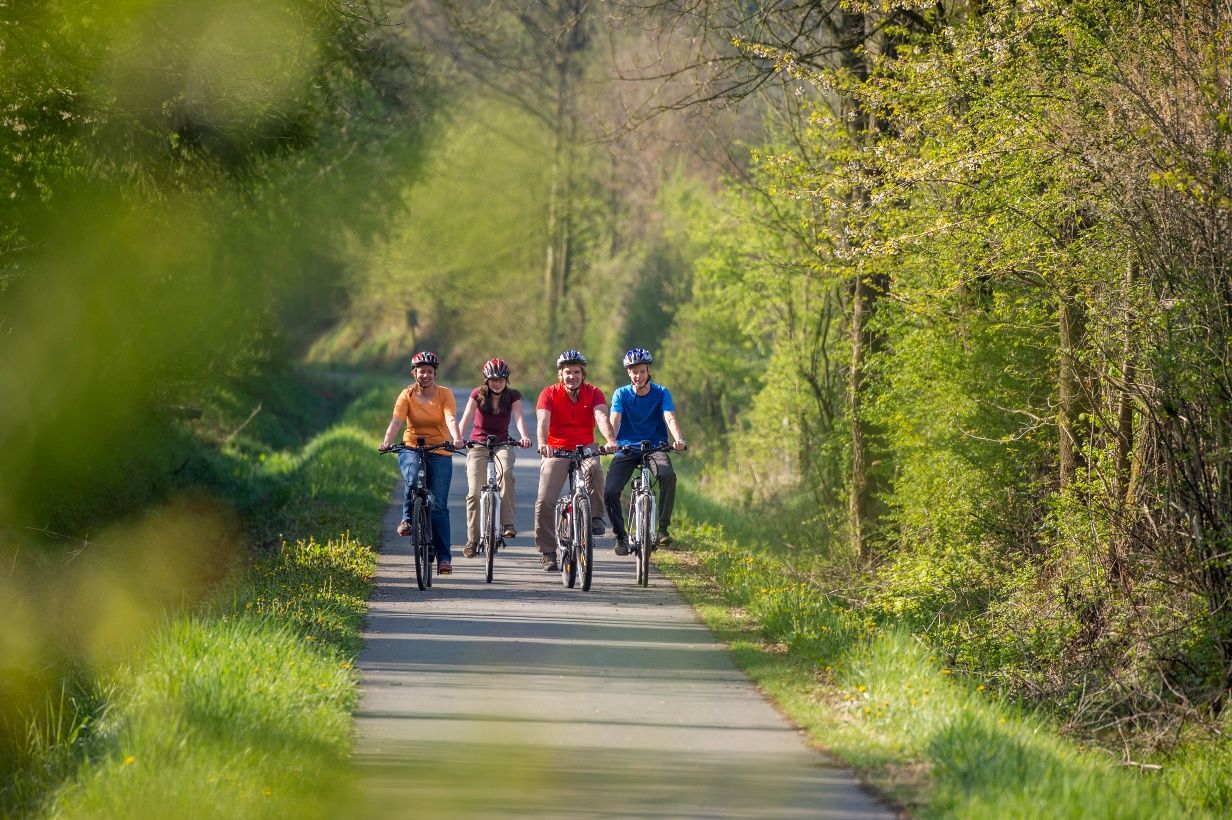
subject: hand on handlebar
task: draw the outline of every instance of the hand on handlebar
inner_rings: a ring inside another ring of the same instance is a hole
[[[528,448],[532,446],[532,443],[530,439],[524,437],[518,441],[518,446],[521,448]]]
[[[673,450],[678,452],[686,450],[687,446],[686,442],[682,439],[675,442],[671,445]]]

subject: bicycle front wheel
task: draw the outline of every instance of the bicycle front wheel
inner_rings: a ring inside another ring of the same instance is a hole
[[[493,581],[494,559],[498,543],[498,533],[497,514],[499,507],[499,501],[496,492],[484,492],[482,499],[482,519],[485,523],[484,530],[481,536],[484,543],[486,565],[485,570],[485,579],[488,584]]]
[[[639,534],[640,546],[637,556],[637,584],[643,586],[648,586],[650,557],[653,546],[653,536],[651,528],[652,505],[644,493],[639,493],[635,507],[636,527]]]
[[[416,497],[412,503],[411,523],[412,531],[412,550],[414,558],[417,585],[421,591],[431,586],[431,565],[428,559],[428,554],[430,546],[430,534],[425,538],[425,523],[427,519],[426,505],[423,499]]]
[[[575,542],[575,551],[577,558],[577,571],[581,578],[582,591],[589,591],[591,587],[593,567],[594,538],[591,527],[591,512],[589,500],[585,495],[579,495],[575,502],[575,518],[578,536]]]

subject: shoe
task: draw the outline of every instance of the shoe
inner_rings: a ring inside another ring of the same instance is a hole
[[[474,558],[477,554],[477,545],[472,542],[468,542],[463,549],[463,555],[467,558]]]
[[[591,530],[592,536],[598,537],[604,535],[605,531],[605,526],[601,517],[596,516],[591,519]]]
[[[554,555],[550,554],[541,554],[541,559],[542,567],[545,572],[555,572],[560,571]]]
[[[673,542],[670,533],[665,529],[661,529],[657,536],[655,544],[656,547],[667,547]]]
[[[503,529],[502,538],[513,538],[517,537],[517,532],[512,525],[506,524]]]
[[[452,573],[452,568],[450,562],[445,561],[438,564],[437,571],[437,575],[447,575]]]
[[[402,520],[397,529],[397,534],[400,536],[409,536],[411,533],[411,523],[407,520]]]
[[[624,537],[617,536],[615,540],[615,546],[614,551],[616,556],[627,556],[630,551],[628,539]]]

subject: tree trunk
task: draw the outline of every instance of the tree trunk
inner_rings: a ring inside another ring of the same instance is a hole
[[[1058,313],[1059,323],[1058,418],[1058,461],[1060,486],[1064,490],[1072,485],[1077,474],[1085,465],[1082,449],[1084,441],[1081,418],[1083,410],[1082,388],[1078,361],[1085,331],[1085,315],[1071,289],[1067,287],[1062,293]]]

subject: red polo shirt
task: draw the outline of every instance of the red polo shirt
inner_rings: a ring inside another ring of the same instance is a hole
[[[536,407],[551,412],[548,430],[547,443],[550,447],[571,449],[577,446],[594,444],[595,408],[606,404],[605,396],[600,389],[589,383],[583,383],[579,389],[577,402],[570,400],[565,386],[560,382],[544,389],[539,396]]]

